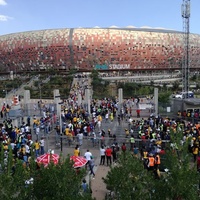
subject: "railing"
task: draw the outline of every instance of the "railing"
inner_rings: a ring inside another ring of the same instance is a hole
[[[48,149],[52,144],[52,140],[55,141],[55,148],[60,149],[60,151],[64,151],[67,148],[75,148],[76,145],[82,144],[80,147],[80,148],[85,149],[89,148],[90,149],[94,149],[99,150],[102,146],[106,147],[108,146],[112,147],[112,146],[117,144],[120,149],[123,143],[126,145],[127,149],[127,150],[131,150],[133,147],[131,143],[130,142],[130,138],[120,137],[120,136],[116,138],[104,137],[104,139],[98,138],[98,136],[95,140],[93,137],[84,137],[82,141],[79,140],[76,136],[72,138],[67,137],[69,136],[64,135],[60,136],[61,135],[56,135],[56,132],[54,131],[50,134],[52,135],[45,135],[44,137],[46,141],[46,149]],[[149,147],[152,142],[150,139],[146,140],[144,140],[137,138],[135,141],[134,146],[138,148],[139,150],[143,148],[141,147]],[[162,140],[161,147],[161,148],[165,149],[169,144],[170,141],[168,140]]]

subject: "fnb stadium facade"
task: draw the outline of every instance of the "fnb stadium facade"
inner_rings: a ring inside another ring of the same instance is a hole
[[[19,72],[27,70],[38,71],[38,70],[59,69],[68,70],[74,68],[81,70],[90,70],[94,68],[102,70],[114,70],[118,69],[134,71],[163,70],[181,70],[182,67],[184,47],[183,38],[183,33],[164,29],[118,28],[74,28],[69,29],[59,29],[35,31],[24,32],[5,35],[0,36],[0,72],[8,72],[12,71]],[[190,34],[189,40],[190,44],[189,52],[190,62],[189,62],[191,70],[200,70],[200,35],[196,34]]]

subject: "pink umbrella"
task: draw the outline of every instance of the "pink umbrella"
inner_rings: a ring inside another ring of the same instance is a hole
[[[87,161],[87,159],[81,156],[70,156],[70,161],[71,159],[74,163],[73,167],[76,168],[82,167],[86,165]]]
[[[43,164],[45,168],[46,167],[47,167],[50,162],[55,163],[53,164],[57,164],[59,160],[59,155],[57,154],[53,154],[47,153],[42,155],[38,157],[37,157],[36,161],[38,162],[36,163]]]

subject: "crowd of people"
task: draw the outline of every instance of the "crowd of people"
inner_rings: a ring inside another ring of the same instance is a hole
[[[117,97],[114,99],[104,98],[99,100],[95,99],[91,99],[90,110],[90,114],[84,104],[78,105],[78,92],[81,92],[81,96],[84,100],[84,88],[80,85],[76,85],[74,91],[68,100],[64,102],[61,108],[61,112],[62,128],[58,121],[58,117],[47,110],[43,112],[43,117],[33,116],[32,128],[30,117],[18,127],[14,127],[9,117],[0,127],[0,139],[3,145],[3,150],[5,154],[5,163],[8,156],[8,152],[12,151],[15,159],[21,160],[24,165],[28,166],[31,153],[33,150],[36,157],[45,153],[45,141],[43,136],[48,135],[52,129],[55,133],[56,137],[56,143],[59,143],[61,134],[65,136],[69,147],[72,143],[77,144],[74,151],[74,156],[80,156],[80,149],[83,145],[83,139],[86,138],[91,140],[94,147],[99,142],[99,148],[100,160],[99,165],[111,166],[113,164],[117,163],[118,157],[120,153],[131,152],[133,156],[142,160],[144,164],[144,168],[153,171],[158,178],[159,176],[159,167],[162,161],[160,156],[165,153],[165,147],[168,146],[174,151],[179,151],[179,145],[184,144],[188,139],[190,142],[187,151],[193,155],[193,160],[197,165],[200,170],[200,160],[198,157],[200,149],[199,145],[200,137],[200,127],[197,120],[195,123],[188,123],[179,117],[175,119],[161,116],[153,116],[141,118],[139,109],[138,108],[139,100],[131,98],[124,101],[120,109]],[[104,125],[115,121],[120,127],[122,120],[126,127],[124,131],[124,140],[119,140],[118,135],[109,128],[106,132]],[[95,169],[94,171],[95,161],[94,156],[88,149],[83,156],[88,160],[86,167],[88,167],[93,178],[95,177]],[[180,142],[177,140],[172,140],[172,138],[177,137],[178,133],[180,137]],[[105,136],[112,139],[112,143],[106,141]],[[133,106],[136,105],[136,113],[133,113]],[[36,140],[32,140],[33,133],[36,138]]]
[[[40,139],[33,140],[32,138],[31,127],[28,123],[22,122],[22,124],[18,127],[14,126],[11,119],[9,118],[5,120],[4,120],[2,124],[0,124],[0,134],[1,150],[4,154],[4,165],[6,168],[10,154],[13,155],[13,171],[17,162],[17,161],[21,161],[24,167],[29,167],[32,152],[34,152],[36,158],[37,156],[45,154],[45,148],[44,150],[45,145],[45,141],[43,136],[40,137]]]

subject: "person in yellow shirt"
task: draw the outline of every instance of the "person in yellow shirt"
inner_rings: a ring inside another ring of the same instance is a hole
[[[162,142],[161,138],[158,138],[155,143],[157,143],[155,144],[161,146]]]
[[[70,147],[73,140],[73,136],[71,131],[69,131],[67,135],[66,133],[67,139],[67,141],[69,145]]]
[[[37,119],[38,118],[34,117],[33,122],[33,124],[36,124],[37,123]]]
[[[98,121],[102,122],[102,116],[100,115],[98,115],[97,119],[98,117]]]
[[[73,122],[76,123],[77,123],[77,119],[76,115],[73,119]]]
[[[38,157],[39,156],[40,144],[38,140],[36,140],[34,144],[34,148],[36,157]]]
[[[15,129],[16,134],[19,134],[20,132],[20,130],[17,126]]]
[[[77,144],[74,150],[74,156],[80,156],[80,152],[79,147]]]
[[[129,135],[129,130],[127,129],[125,129],[125,137],[127,138]]]
[[[194,164],[195,163],[197,159],[197,155],[199,154],[199,147],[198,143],[195,143],[193,148],[192,151],[194,160]]]
[[[7,141],[3,141],[3,149],[4,151],[8,151],[8,145]]]
[[[114,119],[113,112],[110,113],[110,119],[112,123]]]
[[[65,135],[67,136],[69,134],[70,130],[68,126],[67,126],[65,130]]]

